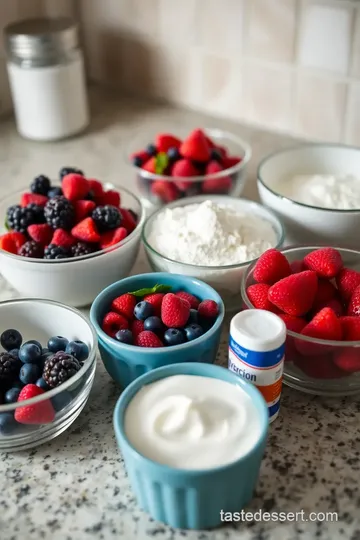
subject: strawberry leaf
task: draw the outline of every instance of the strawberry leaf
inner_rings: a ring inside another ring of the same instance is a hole
[[[166,153],[162,152],[158,153],[155,159],[155,170],[156,174],[163,174],[163,173],[167,167],[169,162],[169,159]]]
[[[130,294],[137,297],[143,297],[150,294],[159,293],[165,293],[171,291],[172,287],[167,285],[157,284],[154,287],[150,288],[145,288],[137,290],[129,293]]]

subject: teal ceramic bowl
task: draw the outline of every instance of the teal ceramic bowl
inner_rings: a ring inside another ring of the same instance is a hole
[[[147,512],[156,520],[161,521],[173,527],[189,529],[206,529],[216,527],[222,523],[221,512],[240,512],[252,498],[266,444],[268,429],[268,411],[263,397],[255,387],[228,370],[219,366],[206,364],[186,363],[166,366],[145,374],[132,383],[121,395],[115,407],[113,420],[116,438],[122,454],[131,485],[140,507]],[[195,375],[219,379],[241,387],[250,397],[255,405],[259,415],[261,424],[261,434],[255,446],[241,458],[225,466],[202,470],[177,469],[157,463],[143,456],[128,441],[124,428],[125,411],[128,405],[137,392],[145,385],[166,377],[180,374]]]
[[[110,375],[120,386],[125,387],[138,377],[149,371],[166,365],[184,362],[214,363],[218,350],[221,334],[221,328],[224,316],[224,307],[221,297],[212,287],[201,281],[191,277],[174,274],[162,273],[149,273],[129,277],[111,285],[98,295],[92,305],[90,313],[90,318],[98,336],[99,349],[102,360],[106,369]],[[109,337],[101,328],[101,321],[107,312],[113,299],[122,294],[131,291],[138,290],[145,287],[152,287],[159,283],[171,286],[176,290],[183,290],[193,294],[202,300],[211,299],[217,302],[219,306],[219,315],[211,329],[195,340],[176,346],[157,348],[144,348],[123,344]]]

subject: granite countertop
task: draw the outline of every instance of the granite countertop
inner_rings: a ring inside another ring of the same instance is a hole
[[[117,448],[112,427],[112,411],[120,392],[98,361],[95,383],[85,409],[69,430],[51,442],[26,452],[0,454],[0,538],[5,540],[40,540],[125,539],[188,540],[243,540],[360,539],[360,404],[357,398],[328,399],[309,396],[288,388],[284,389],[280,415],[271,427],[268,444],[255,497],[249,507],[249,511],[304,512],[305,516],[310,512],[338,512],[338,522],[257,522],[226,525],[212,532],[176,531],[152,520],[138,509],[124,470],[122,458]],[[244,196],[256,199],[255,169],[260,158],[271,151],[295,143],[286,137],[158,104],[121,98],[114,94],[94,89],[92,93],[93,122],[87,133],[66,142],[40,144],[23,140],[17,135],[11,119],[0,122],[0,196],[28,184],[35,175],[42,173],[55,176],[62,165],[76,165],[84,169],[90,176],[132,187],[133,176],[124,163],[124,151],[136,132],[142,129],[152,132],[179,124],[191,127],[206,125],[232,130],[250,142],[254,151]],[[227,361],[227,329],[226,324],[218,360],[224,366]],[[0,280],[0,300],[17,296]],[[147,270],[146,263],[141,252],[133,273]]]

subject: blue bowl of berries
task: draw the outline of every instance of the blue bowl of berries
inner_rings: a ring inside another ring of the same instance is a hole
[[[188,133],[158,133],[150,143],[141,135],[134,140],[130,154],[130,162],[136,170],[136,174],[138,189],[145,204],[159,206],[186,197],[198,195],[224,194],[239,197],[245,185],[247,165],[251,157],[251,149],[249,145],[234,134],[215,129],[196,129]]]
[[[97,339],[91,324],[79,311],[56,302],[33,299],[20,299],[0,303],[0,451],[11,451],[27,449],[53,439],[69,427],[81,412],[87,401],[95,376]]]
[[[193,362],[214,363],[218,350],[224,313],[224,306],[220,296],[213,288],[201,281],[194,278],[175,274],[161,273],[150,273],[130,277],[113,284],[100,293],[91,307],[90,319],[98,335],[99,349],[105,367],[110,375],[121,387],[125,387],[142,374],[162,366],[184,362]]]
[[[45,298],[76,306],[89,305],[100,291],[113,282],[130,274],[140,246],[140,233],[145,216],[140,200],[125,188],[104,184],[97,180],[86,178],[81,171],[67,168],[60,172],[61,184],[55,186],[43,175],[35,179],[27,190],[21,190],[0,201],[0,213],[5,227],[0,238],[0,266],[3,277],[23,296]]]

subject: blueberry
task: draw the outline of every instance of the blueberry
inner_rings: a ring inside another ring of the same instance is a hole
[[[54,408],[57,412],[61,410],[67,406],[72,400],[72,396],[69,391],[65,390],[64,390],[50,399]]]
[[[146,153],[150,156],[156,156],[157,152],[157,149],[155,145],[153,144],[149,144],[146,148]]]
[[[72,355],[73,356],[78,360],[81,362],[87,359],[89,354],[89,349],[87,345],[83,342],[78,340],[76,341],[72,341],[68,343],[66,347],[65,352]]]
[[[199,320],[199,318],[198,311],[195,309],[190,309],[190,314],[187,323],[187,325],[196,324],[198,324]]]
[[[215,160],[219,162],[223,161],[222,160],[222,154],[219,149],[213,148],[211,151],[211,160]]]
[[[4,398],[5,403],[15,403],[18,399],[21,389],[17,387],[12,387],[14,388],[11,388],[5,393]]]
[[[37,340],[28,340],[28,341],[24,343],[24,345],[27,344],[36,344],[40,349],[42,352],[42,347],[41,343]]]
[[[199,337],[204,334],[204,331],[202,327],[198,324],[194,323],[186,327],[185,330],[186,337],[188,341],[191,341],[198,338]]]
[[[12,349],[18,348],[21,346],[22,340],[22,336],[18,330],[14,329],[9,329],[4,331],[1,335],[0,340],[2,346],[6,351],[10,351]]]
[[[61,336],[54,336],[49,339],[48,344],[48,348],[51,352],[55,353],[59,351],[65,351],[66,348],[69,342],[67,339]]]
[[[42,377],[40,377],[36,382],[35,384],[40,388],[46,391],[50,389],[50,388]]]
[[[40,359],[42,351],[40,347],[35,343],[28,342],[23,345],[22,346],[19,351],[19,358],[23,363],[28,364],[37,363]]]
[[[132,345],[133,343],[133,335],[131,331],[127,329],[121,329],[123,330],[119,330],[115,335],[115,339],[120,342],[126,344]]]
[[[171,346],[175,345],[179,345],[183,343],[185,343],[186,339],[184,332],[180,329],[174,328],[170,328],[165,332],[164,336],[164,340],[167,345]]]
[[[148,302],[144,301],[140,301],[142,302],[137,303],[134,309],[134,313],[135,317],[139,320],[144,320],[152,316],[154,312],[154,308],[153,305]]]
[[[59,187],[54,187],[50,189],[47,194],[48,198],[50,198],[50,199],[55,197],[62,196],[63,194],[62,189]]]
[[[17,423],[14,418],[13,413],[10,412],[0,413],[0,434],[3,435],[10,435],[16,430],[17,424]]]
[[[168,157],[171,161],[175,161],[179,159],[180,159],[180,155],[179,150],[175,147],[171,147],[167,152]]]
[[[140,156],[135,156],[132,161],[133,165],[136,167],[141,167],[143,163],[143,161]]]
[[[45,353],[43,349],[43,352],[38,362],[37,363],[40,367],[42,370],[47,359],[53,355],[53,353],[52,353],[46,349],[46,351]]]
[[[20,371],[19,377],[21,382],[25,384],[34,384],[41,375],[41,370],[39,366],[35,364],[29,363],[25,363],[22,367]]]
[[[152,316],[147,318],[144,322],[144,330],[148,330],[153,332],[156,333],[160,333],[164,331],[164,325],[161,320],[158,316]]]

